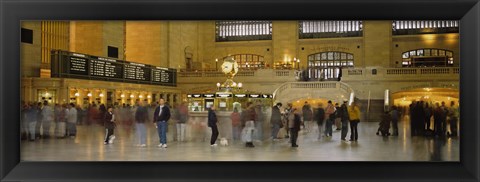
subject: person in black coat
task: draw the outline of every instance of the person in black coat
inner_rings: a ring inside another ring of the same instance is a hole
[[[113,113],[113,108],[109,107],[108,110],[109,111],[105,113],[104,121],[104,125],[106,129],[106,135],[104,143],[105,145],[110,144],[112,144],[114,139],[116,138],[114,134],[114,129],[116,128],[116,124],[114,123],[115,119],[115,115]]]
[[[294,113],[290,113],[293,114],[293,122],[288,124],[290,124],[290,126],[289,126],[291,137],[291,147],[298,147],[297,142],[298,134],[300,130],[301,122],[301,117],[297,109],[295,108],[293,108],[292,111]]]
[[[159,135],[160,143],[158,146],[158,147],[167,148],[167,144],[166,131],[168,126],[167,123],[170,118],[170,111],[169,107],[165,104],[165,101],[162,97],[159,101],[159,107],[158,105],[154,113],[154,121],[156,124],[158,135]]]
[[[210,142],[211,146],[217,146],[217,144],[215,143],[217,139],[219,134],[217,124],[218,122],[215,111],[215,108],[212,104],[208,110],[208,128],[209,126],[212,130],[211,140]]]
[[[273,140],[279,139],[277,137],[282,124],[282,116],[280,110],[280,109],[282,106],[282,104],[281,103],[277,103],[276,105],[272,107],[271,120],[272,129],[272,133],[271,136]]]
[[[137,101],[137,108],[135,112],[135,118],[137,135],[140,147],[145,147],[146,145],[146,128],[145,123],[148,119],[148,112],[146,107],[146,103],[142,103],[139,101]]]
[[[320,139],[323,132],[322,130],[323,126],[322,128],[325,118],[325,111],[323,107],[323,104],[321,103],[319,103],[318,108],[316,110],[316,117],[315,117],[317,125],[318,125],[318,130],[319,134],[318,139]]]

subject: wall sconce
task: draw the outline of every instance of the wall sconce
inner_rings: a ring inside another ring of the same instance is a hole
[[[126,96],[123,94],[121,94],[121,97],[124,98]]]
[[[222,85],[219,83],[216,84],[218,88],[219,87]]]
[[[136,97],[132,94],[129,96],[132,98]]]
[[[88,93],[87,96],[90,97],[92,96],[92,93]]]
[[[77,98],[79,95],[79,93],[77,92],[74,94]]]
[[[102,93],[98,95],[101,97],[103,97],[105,95]]]
[[[149,96],[148,94],[147,98],[151,98],[150,94]]]
[[[143,98],[143,95],[139,95],[139,98]]]

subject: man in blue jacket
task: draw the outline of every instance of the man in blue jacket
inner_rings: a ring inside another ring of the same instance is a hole
[[[158,146],[158,147],[167,148],[167,144],[166,132],[168,125],[167,123],[170,118],[170,110],[168,106],[166,104],[165,106],[165,101],[162,97],[159,101],[159,106],[155,109],[154,116],[154,121],[156,124],[159,137],[160,141],[160,143]]]

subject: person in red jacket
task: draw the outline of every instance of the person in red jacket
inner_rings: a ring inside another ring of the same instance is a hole
[[[240,117],[240,113],[239,113],[237,108],[234,108],[234,110],[231,115],[230,117],[232,121],[232,128],[233,140],[237,141],[238,140],[240,139],[241,125]]]

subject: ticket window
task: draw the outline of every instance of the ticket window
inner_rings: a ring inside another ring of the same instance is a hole
[[[209,109],[213,104],[214,106],[215,100],[213,99],[205,99],[205,107],[204,105],[205,110]]]
[[[189,103],[189,111],[194,112],[199,112],[204,110],[203,104],[203,100],[201,99],[191,99]]]

